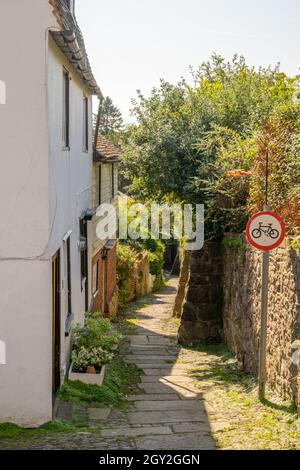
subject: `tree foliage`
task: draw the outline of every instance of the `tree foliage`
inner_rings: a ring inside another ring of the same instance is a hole
[[[99,129],[101,134],[107,136],[112,137],[115,133],[119,133],[123,128],[123,120],[121,111],[113,103],[112,99],[107,96],[100,105],[100,120]],[[95,116],[95,123],[98,117]]]
[[[297,132],[297,105],[292,105],[292,97],[294,93],[293,80],[280,72],[279,67],[257,69],[247,66],[244,57],[236,56],[228,63],[220,56],[214,55],[196,71],[192,71],[193,86],[183,80],[174,85],[162,80],[159,87],[153,89],[148,99],[139,92],[132,109],[138,123],[127,130],[123,143],[125,166],[123,170],[123,177],[130,194],[141,200],[162,202],[168,200],[187,202],[204,203],[206,207],[206,235],[214,238],[222,237],[225,230],[243,230],[249,212],[261,207],[262,180],[261,175],[264,150],[261,136],[278,132],[283,126],[285,130],[277,142],[277,150],[271,152],[271,158],[284,160],[281,151],[287,156],[294,152],[295,160],[293,165],[278,173],[278,165],[271,162],[271,173],[276,170],[276,175],[270,177],[271,186],[278,185],[280,180],[287,178],[296,192],[292,174],[299,158],[296,150]],[[253,171],[256,176],[252,178],[235,179],[227,177],[227,171],[236,167]],[[294,132],[292,151],[289,137]],[[281,201],[280,210],[284,211],[287,205]]]

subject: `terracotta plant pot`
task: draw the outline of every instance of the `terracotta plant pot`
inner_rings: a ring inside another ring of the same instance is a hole
[[[93,366],[88,366],[86,372],[86,373],[91,374],[95,374],[96,372],[95,367]]]

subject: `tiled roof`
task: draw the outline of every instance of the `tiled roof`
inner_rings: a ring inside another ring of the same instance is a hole
[[[69,9],[67,0],[49,0],[49,2],[53,8],[53,12],[62,30],[58,32],[56,31],[51,31],[51,34],[59,47],[74,67],[82,80],[89,88],[92,94],[103,97],[100,89],[93,75],[84,42],[83,36],[75,18]]]
[[[106,137],[102,136],[98,136],[96,148],[94,154],[94,160],[97,161],[106,161],[119,160],[122,154],[122,153],[121,149],[117,147],[109,141]]]

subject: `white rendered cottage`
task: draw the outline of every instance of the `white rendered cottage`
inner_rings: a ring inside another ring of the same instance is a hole
[[[82,321],[84,313],[93,301],[92,284],[93,151],[92,136],[92,95],[102,96],[91,71],[82,35],[75,19],[74,2],[67,0],[1,0],[0,29],[0,79],[6,88],[6,103],[0,106],[0,340],[5,346],[5,364],[0,362],[0,422],[12,422],[27,426],[37,426],[52,419],[53,397],[67,372],[70,353],[70,330],[74,321]]]

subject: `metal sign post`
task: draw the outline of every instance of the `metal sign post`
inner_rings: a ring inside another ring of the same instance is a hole
[[[261,299],[260,322],[259,360],[258,375],[259,391],[258,389],[259,400],[265,400],[266,376],[267,328],[268,318],[268,290],[270,250],[274,249],[281,244],[285,236],[285,225],[281,218],[271,210],[268,204],[268,154],[266,154],[265,196],[264,211],[256,214],[250,219],[247,225],[246,232],[247,239],[255,248],[263,251],[262,258],[262,278]]]
[[[260,332],[259,353],[259,366],[258,375],[259,389],[258,393],[260,401],[265,399],[266,373],[266,358],[267,336],[268,303],[268,292],[269,270],[269,258],[270,256],[269,251],[263,251],[262,256],[262,279],[261,302]],[[267,206],[265,206],[264,210],[267,210]]]
[[[258,395],[260,400],[265,400],[266,376],[266,359],[267,337],[268,311],[268,294],[269,272],[269,251],[263,251],[262,256],[262,279],[261,302],[260,332],[259,353],[258,385],[259,383]],[[269,211],[272,209],[268,207],[268,197],[269,161],[269,155],[266,151],[265,174],[265,200],[264,211]]]

